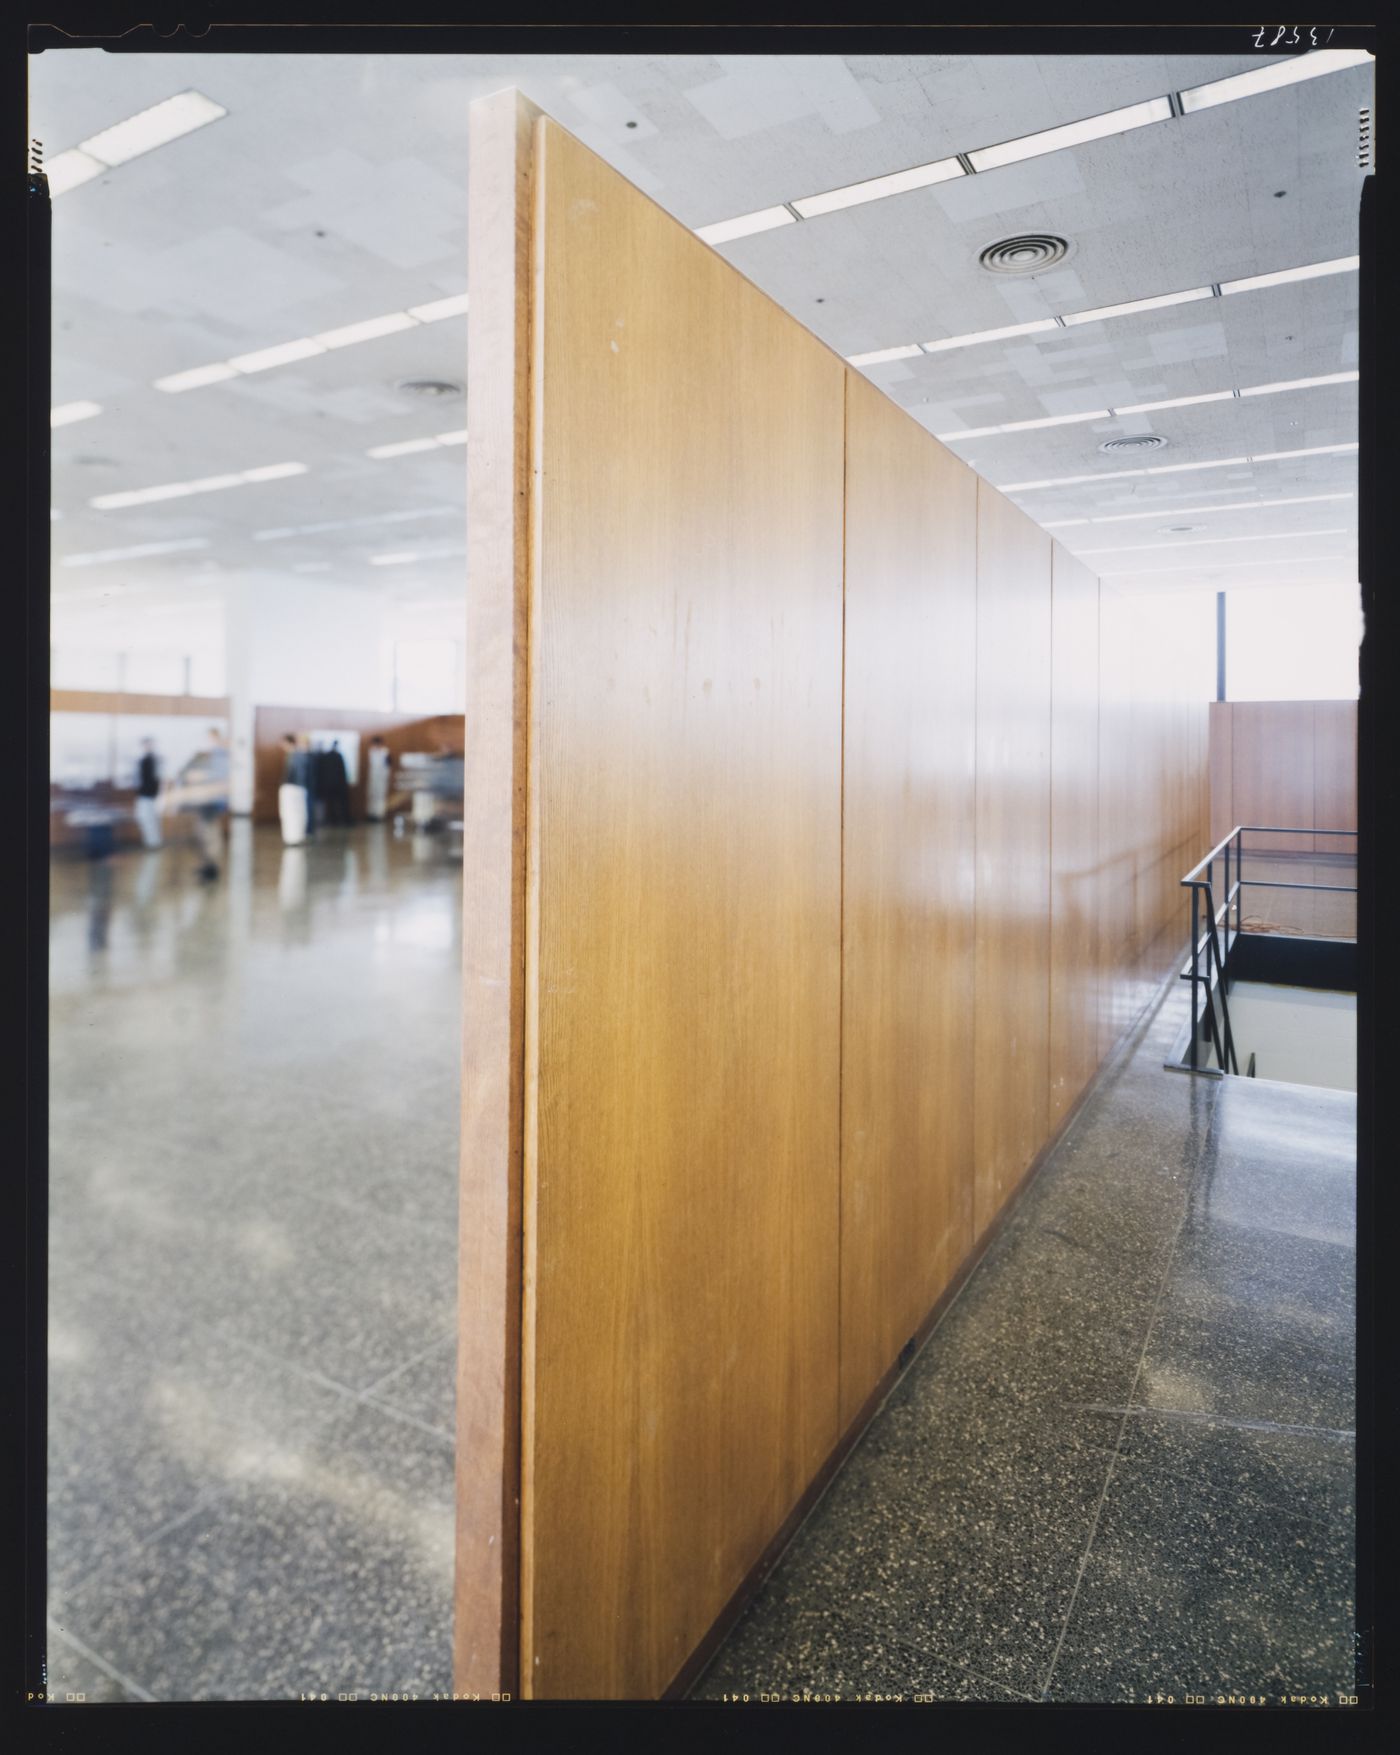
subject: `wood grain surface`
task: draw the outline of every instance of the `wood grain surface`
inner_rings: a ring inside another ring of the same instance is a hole
[[[841,1415],[848,1422],[935,1302],[971,1246],[974,915],[976,804],[977,478],[865,379],[851,372],[847,392],[841,1269]]]
[[[1047,1139],[1049,1086],[1051,597],[1050,538],[1011,503],[978,480],[978,525],[976,959],[974,1233],[981,1234]]]
[[[1099,581],[1056,541],[1052,551],[1051,807],[1051,914],[1049,1124],[1055,1126],[1079,1098],[1099,1062],[1098,928],[1099,692]]]
[[[1314,811],[1315,703],[1309,702],[1236,702],[1232,704],[1232,794],[1239,824],[1311,831]],[[1313,852],[1315,838],[1309,833],[1246,836],[1246,846],[1258,852]]]
[[[1318,829],[1357,829],[1357,703],[1353,701],[1320,701],[1313,703],[1314,735],[1313,784],[1313,826]],[[1316,853],[1355,851],[1355,841],[1315,836]]]
[[[552,122],[536,125],[535,500],[531,619],[531,954],[527,1123],[521,1655],[523,1692],[548,1698],[655,1697],[679,1669],[837,1441],[843,364],[697,239]]]
[[[468,571],[466,631],[468,740],[464,773],[462,1127],[459,1194],[459,1328],[457,1374],[457,1522],[453,1676],[458,1690],[518,1692],[518,1658],[521,1197],[524,1135],[526,702],[529,470],[529,354],[532,130],[537,110],[512,89],[473,104],[470,111],[467,387],[473,434],[467,455]]]
[[[1136,995],[1131,973],[1138,960],[1134,898],[1140,853],[1132,809],[1133,682],[1131,609],[1121,592],[1101,582],[1099,641],[1099,832],[1098,875],[1100,1053],[1105,1057],[1133,1019]],[[1183,942],[1189,928],[1182,926]]]
[[[750,283],[553,122],[508,91],[473,107],[471,171],[468,755],[456,1670],[458,1686],[550,1699],[657,1698],[686,1666],[916,1333],[1185,945],[1187,912],[1178,879],[1209,845],[1206,711],[1139,605],[1106,587]]]
[[[1232,705],[1228,702],[1210,702],[1209,707],[1209,783],[1210,787],[1209,824],[1210,846],[1215,846],[1238,824],[1233,812],[1232,762]]]

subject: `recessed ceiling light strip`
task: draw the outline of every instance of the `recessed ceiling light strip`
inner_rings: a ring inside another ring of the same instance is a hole
[[[712,246],[787,224],[928,186],[969,173],[984,173],[1004,165],[1124,133],[1186,113],[1372,61],[1369,51],[1316,51],[1283,60],[1242,75],[1138,103],[1004,142],[950,156],[697,228],[694,234]]]
[[[299,475],[307,472],[307,465],[297,462],[287,462],[193,480],[97,496],[88,502],[94,509],[111,510]]]
[[[1275,540],[1300,540],[1306,538],[1355,534],[1350,527],[1332,527],[1323,529],[1291,532],[1284,531],[1220,537],[1197,538],[1183,543],[1158,543],[1119,545],[1075,550],[1081,556],[1115,553],[1132,553],[1167,548],[1181,548],[1243,542],[1253,542]]]
[[[371,448],[365,453],[369,458],[380,460],[467,443],[468,435],[467,428],[435,435],[396,442]]]
[[[1189,406],[1231,399],[1265,395],[1358,381],[1359,371],[1344,372],[1229,391],[1216,392],[1077,415],[1068,415],[968,429],[958,433],[933,435],[942,442],[951,443],[974,438],[1015,432],[1047,426],[1117,417],[1121,414],[1148,412],[1159,409]]]
[[[1183,112],[1188,114],[1322,75],[1370,62],[1375,58],[1366,50],[1314,50],[1304,55],[1275,62],[1263,67],[1185,90],[1178,94]]]
[[[69,555],[62,558],[59,564],[66,569],[208,548],[208,538],[192,538],[181,540],[147,543],[126,547]]]
[[[1193,516],[1207,514],[1248,512],[1261,509],[1351,500],[1354,496],[1349,492],[1232,502],[1226,504],[1168,509],[1160,508],[1128,513],[1106,514],[1046,524],[1044,528],[1059,528],[1074,524],[1101,525],[1127,521]]]
[[[58,154],[45,166],[51,198],[61,195],[119,165],[192,132],[228,113],[223,107],[197,91],[186,90],[82,141],[78,147]]]
[[[168,393],[179,393],[246,375],[463,314],[468,308],[467,294],[459,294],[316,334],[160,378],[154,382],[154,387]]]
[[[1343,454],[1358,451],[1357,441],[1337,444],[1171,465],[1086,473],[1010,484],[998,484],[998,492],[1017,493],[1091,483],[1233,466],[1327,454]]]
[[[1306,557],[1300,560],[1291,556],[1276,556],[1260,559],[1238,560],[1232,558],[1227,564],[1195,561],[1174,566],[1147,568],[1103,568],[1099,577],[1111,579],[1172,573],[1191,573],[1210,577],[1227,570],[1231,573],[1244,568],[1283,566],[1309,567],[1315,570],[1324,566],[1340,567],[1350,560],[1350,556],[1328,556]]]
[[[1023,323],[924,342],[918,346],[902,345],[847,357],[847,364],[863,366],[916,356],[919,352],[934,353],[1086,324],[1202,300],[1215,296],[1214,284]],[[1360,258],[1353,256],[1310,264],[1244,280],[1225,283],[1222,290],[1233,294],[1358,270]]]
[[[92,401],[79,401],[51,408],[51,428],[56,428],[94,417],[102,412],[102,406]]]

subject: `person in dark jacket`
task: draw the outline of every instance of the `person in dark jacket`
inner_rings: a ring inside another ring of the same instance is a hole
[[[141,753],[137,770],[137,795],[135,803],[135,814],[144,845],[149,849],[158,849],[163,845],[157,802],[161,784],[158,758],[155,753],[153,740],[148,737],[141,740]]]
[[[314,796],[311,779],[312,753],[295,735],[289,732],[282,739],[284,755],[283,785],[295,787],[301,791],[303,800],[304,822],[289,840],[289,844],[314,837]],[[279,815],[283,817],[284,839],[288,836],[287,821],[279,793]]]
[[[345,762],[337,741],[333,740],[329,749],[321,753],[320,789],[326,800],[327,823],[347,827],[350,819],[348,777]]]

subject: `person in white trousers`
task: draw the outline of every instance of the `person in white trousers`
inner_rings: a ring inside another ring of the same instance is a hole
[[[135,802],[135,814],[144,846],[148,849],[158,849],[163,845],[157,800],[160,792],[159,762],[154,752],[154,741],[148,737],[141,740],[142,753],[138,762],[137,795]]]
[[[391,761],[390,752],[383,738],[377,734],[370,738],[367,759],[367,780],[366,813],[370,821],[383,821],[386,813]]]

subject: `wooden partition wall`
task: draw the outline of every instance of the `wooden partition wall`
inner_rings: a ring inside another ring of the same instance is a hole
[[[470,180],[469,656],[456,1648],[458,1687],[546,1698],[652,1698],[676,1686],[860,1424],[1185,941],[1178,877],[1205,850],[1206,705],[1170,697],[1171,665],[1122,599],[707,247],[512,91],[473,105]]]
[[[1355,829],[1357,825],[1357,706],[1355,701],[1213,702],[1210,707],[1211,835],[1213,844],[1240,824],[1318,829]],[[1272,851],[1327,852],[1329,836],[1270,837]]]

